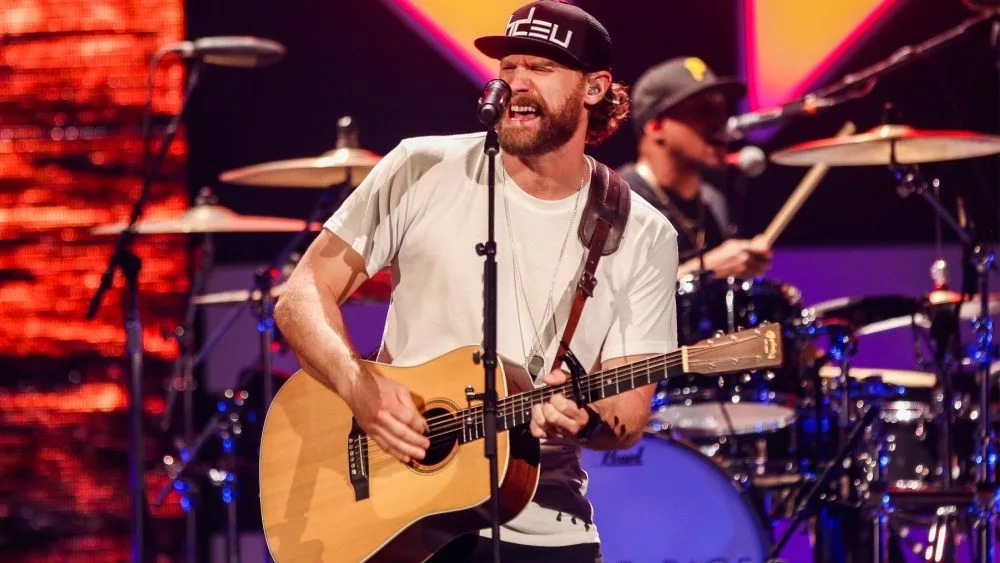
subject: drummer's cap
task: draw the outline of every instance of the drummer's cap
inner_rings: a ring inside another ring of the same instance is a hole
[[[702,92],[719,91],[724,95],[729,105],[733,105],[745,96],[747,88],[744,82],[734,77],[719,78],[702,59],[695,57],[680,57],[665,61],[646,70],[639,78],[633,88],[631,106],[634,130],[640,137],[646,123],[663,115],[682,101]]]
[[[551,59],[573,69],[589,72],[611,69],[612,47],[610,35],[604,26],[594,17],[579,7],[553,0],[543,0],[528,4],[514,11],[507,22],[504,35],[480,37],[473,43],[483,54],[498,60],[512,54],[536,55]]]

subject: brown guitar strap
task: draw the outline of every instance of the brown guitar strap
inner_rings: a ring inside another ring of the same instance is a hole
[[[592,297],[597,283],[596,269],[601,256],[613,254],[619,247],[627,222],[630,210],[630,189],[627,183],[622,180],[617,173],[596,160],[586,206],[579,230],[580,241],[588,249],[584,269],[577,284],[574,300],[552,368],[552,371],[562,366],[562,358],[569,349],[569,344],[574,334],[587,298]]]

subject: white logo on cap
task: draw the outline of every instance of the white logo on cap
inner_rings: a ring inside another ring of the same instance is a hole
[[[541,39],[553,43],[562,47],[568,49],[573,34],[572,30],[566,30],[564,39],[560,40],[557,36],[559,25],[554,23],[539,19],[534,19],[535,7],[531,7],[526,18],[514,22],[513,15],[509,18],[505,34],[512,37],[527,37]],[[527,31],[523,30],[521,26],[527,26]]]

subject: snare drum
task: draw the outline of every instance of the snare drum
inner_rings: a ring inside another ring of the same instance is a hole
[[[659,422],[683,436],[700,437],[753,434],[786,428],[795,420],[799,389],[796,383],[798,370],[796,345],[783,335],[784,361],[780,368],[713,376],[692,375],[659,384],[653,407]],[[680,344],[691,344],[712,336],[717,332],[729,333],[771,321],[790,327],[801,317],[802,307],[799,291],[790,285],[768,280],[745,280],[687,276],[680,281],[677,289],[678,333]]]
[[[686,445],[655,434],[647,434],[635,447],[624,451],[582,451],[581,464],[589,479],[585,494],[592,505],[604,562],[608,563],[631,562],[661,563],[665,561],[702,562],[716,561],[762,563],[770,547],[769,534],[747,491],[708,458]]]

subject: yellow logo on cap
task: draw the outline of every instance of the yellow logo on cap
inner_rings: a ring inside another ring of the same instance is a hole
[[[685,59],[683,63],[684,67],[687,69],[694,79],[700,82],[704,80],[708,67],[700,58],[691,57]]]

